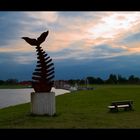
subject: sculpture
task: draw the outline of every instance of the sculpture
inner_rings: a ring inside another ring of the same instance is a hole
[[[35,92],[50,92],[52,87],[54,83],[52,80],[54,77],[54,63],[53,65],[52,60],[48,54],[44,52],[41,46],[40,48],[40,44],[43,43],[48,35],[49,31],[45,32],[43,32],[37,39],[33,39],[28,37],[22,37],[22,39],[23,39],[32,46],[36,46],[37,58],[38,59],[36,67],[37,67],[33,73],[32,80],[33,80],[32,83],[32,87],[34,88]]]

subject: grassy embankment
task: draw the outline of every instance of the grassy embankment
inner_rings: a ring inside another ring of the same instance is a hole
[[[79,91],[58,96],[56,96],[56,115],[52,117],[46,116],[41,117],[39,116],[32,116],[30,113],[30,103],[15,106],[6,108],[0,110],[0,128],[140,128],[140,86],[134,85],[129,86],[127,85],[123,86],[119,85],[120,86],[114,86],[110,85],[106,86],[102,86],[95,86],[95,90],[83,91]],[[118,100],[130,100],[128,99],[134,100],[134,111],[120,111],[117,113],[110,113],[107,107],[111,102],[111,101]]]

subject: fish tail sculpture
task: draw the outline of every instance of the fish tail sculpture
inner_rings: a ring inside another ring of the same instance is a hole
[[[37,39],[33,39],[28,37],[22,37],[22,39],[23,39],[32,46],[36,46],[37,58],[38,59],[36,67],[35,72],[33,72],[32,81],[33,79],[32,84],[33,89],[34,87],[35,92],[50,92],[52,87],[53,87],[54,81],[52,80],[54,77],[54,63],[53,65],[52,60],[45,51],[44,52],[41,46],[40,48],[40,44],[43,43],[48,35],[49,31],[42,33]]]

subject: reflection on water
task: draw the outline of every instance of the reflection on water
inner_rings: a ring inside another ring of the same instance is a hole
[[[0,108],[3,108],[8,106],[20,104],[30,102],[30,93],[35,91],[31,88],[27,88],[29,89],[0,89]],[[69,93],[71,91],[60,89],[58,89],[52,88],[52,91],[55,92],[56,97],[58,95],[60,95],[65,93]]]

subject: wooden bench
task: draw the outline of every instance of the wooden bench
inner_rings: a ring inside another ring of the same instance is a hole
[[[132,110],[133,108],[133,101],[131,100],[125,100],[121,101],[113,101],[110,106],[107,107],[109,108],[111,112],[113,111],[118,112],[119,108],[124,108],[124,110]]]

